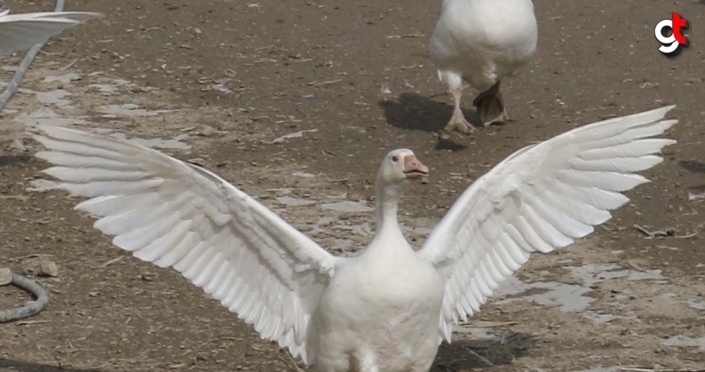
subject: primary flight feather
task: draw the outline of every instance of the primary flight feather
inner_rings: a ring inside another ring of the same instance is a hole
[[[397,221],[397,208],[404,182],[428,175],[428,169],[407,149],[392,150],[383,160],[376,179],[376,233],[371,243],[358,257],[346,258],[333,256],[262,205],[214,173],[142,146],[62,127],[45,127],[37,139],[49,150],[36,155],[55,165],[44,172],[60,180],[56,187],[89,199],[75,207],[99,217],[94,227],[114,237],[113,244],[161,267],[173,267],[256,329],[264,339],[273,340],[322,372],[428,372],[442,339],[451,340],[452,325],[476,313],[501,282],[521,267],[533,252],[549,252],[568,245],[611,217],[610,211],[628,202],[622,193],[648,180],[636,173],[660,163],[659,151],[675,140],[655,138],[677,122],[663,119],[672,106],[583,126],[517,151],[471,185],[460,197],[417,253],[403,236]]]
[[[44,43],[51,37],[58,34],[65,29],[75,26],[93,18],[101,17],[102,15],[98,13],[84,12],[41,12],[17,14],[9,14],[9,10],[0,12],[0,56],[8,55],[16,51],[27,49],[36,44]]]

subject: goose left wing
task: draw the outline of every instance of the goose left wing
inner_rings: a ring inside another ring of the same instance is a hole
[[[502,281],[521,267],[535,251],[546,253],[573,243],[575,238],[583,237],[593,232],[595,227],[611,218],[610,212],[626,203],[629,199],[621,193],[649,181],[635,172],[648,169],[661,162],[662,158],[657,155],[663,147],[677,142],[670,139],[650,138],[661,134],[678,121],[663,118],[674,106],[669,106],[645,112],[586,125],[569,131],[539,144],[526,147],[514,153],[475,182],[465,191],[430,235],[418,254],[432,263],[446,280],[440,326],[445,339],[450,342],[453,324],[475,313]]]

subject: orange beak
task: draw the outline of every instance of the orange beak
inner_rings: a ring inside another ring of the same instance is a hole
[[[415,156],[411,155],[404,156],[404,173],[407,179],[416,179],[428,176],[429,168],[420,162]]]

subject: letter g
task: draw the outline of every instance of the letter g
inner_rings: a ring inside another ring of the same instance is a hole
[[[666,28],[671,28],[673,31],[673,24],[672,20],[668,19],[664,19],[656,25],[654,34],[656,38],[662,45],[659,49],[659,51],[665,54],[670,54],[674,52],[678,48],[680,44],[676,40],[675,34],[672,32],[670,36],[664,36],[663,31]]]

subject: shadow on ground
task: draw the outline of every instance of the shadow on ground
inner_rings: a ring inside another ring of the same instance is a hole
[[[0,359],[0,370],[6,371],[29,372],[103,372],[102,370],[96,369],[78,369],[69,367],[48,365],[35,363],[4,359]]]
[[[705,163],[697,161],[679,161],[679,165],[690,172],[695,173],[705,174]],[[688,187],[693,190],[705,191],[705,183],[703,184]]]
[[[436,145],[434,146],[434,150],[448,150],[453,152],[463,150],[467,148],[467,146],[456,142],[451,139],[438,136]],[[445,137],[450,137],[446,135]]]
[[[530,349],[534,348],[537,342],[535,336],[523,333],[508,333],[489,338],[456,341],[451,344],[443,343],[440,348],[433,366],[430,372],[462,372],[480,369],[490,368],[494,366],[510,364],[527,353]]]
[[[20,166],[24,164],[32,162],[33,158],[30,156],[21,155],[17,156],[2,155],[0,158],[0,167],[15,166]]]
[[[439,134],[445,133],[444,128],[453,113],[453,107],[447,104],[434,101],[428,97],[412,93],[402,93],[396,101],[392,100],[383,100],[378,102],[378,106],[383,109],[386,121],[391,125],[400,128],[410,130],[416,130]],[[445,150],[458,151],[467,148],[467,146],[455,142],[451,139],[439,137],[437,145],[435,147],[436,150]],[[474,110],[463,110],[464,115],[473,126],[480,128],[481,124]]]
[[[438,132],[443,129],[446,124],[451,117],[453,112],[453,107],[449,104],[433,101],[428,97],[413,93],[401,93],[396,101],[388,100],[382,100],[378,104],[384,111],[385,117],[388,123],[399,128],[411,130],[419,130],[429,132]],[[482,126],[474,110],[463,110],[464,115],[473,126],[478,127]],[[471,102],[471,97],[467,96],[466,101]]]

